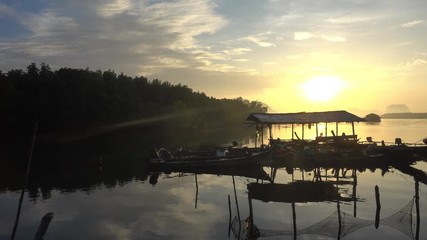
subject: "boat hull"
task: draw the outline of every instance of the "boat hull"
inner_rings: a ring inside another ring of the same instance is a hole
[[[251,151],[244,154],[233,155],[215,156],[199,156],[195,155],[189,156],[182,156],[172,157],[168,159],[162,158],[150,158],[150,167],[154,168],[157,167],[167,167],[172,169],[176,169],[186,167],[232,167],[239,166],[256,165],[260,164],[261,160],[269,155],[271,148],[264,149],[260,149],[257,151]]]

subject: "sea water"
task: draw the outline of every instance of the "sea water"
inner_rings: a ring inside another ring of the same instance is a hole
[[[145,173],[122,176],[119,168],[114,171],[104,168],[84,172],[68,180],[64,178],[38,183],[33,183],[36,187],[31,192],[25,191],[16,239],[32,239],[36,233],[42,217],[49,212],[53,212],[54,216],[45,235],[45,239],[234,239],[233,233],[229,231],[229,220],[238,216],[242,221],[252,213],[254,222],[261,233],[275,235],[267,239],[400,239],[424,239],[427,235],[427,193],[426,178],[423,182],[392,167],[386,171],[378,169],[340,170],[338,175],[331,169],[322,169],[318,172],[308,170],[296,169],[292,171],[281,169],[276,170],[274,183],[285,185],[300,181],[320,181],[325,181],[336,182],[340,196],[355,199],[355,201],[283,202],[251,199],[248,194],[247,185],[255,182],[266,184],[270,182],[245,177],[222,175],[182,173]],[[378,124],[359,123],[355,125],[356,134],[362,139],[371,136],[375,140],[393,142],[397,136],[405,142],[416,142],[427,137],[427,120],[384,120]],[[4,186],[0,191],[0,239],[10,239],[17,211],[20,191],[12,187]],[[420,161],[412,167],[427,173],[427,162]],[[283,128],[278,132],[272,132],[277,136],[289,134],[289,129]],[[379,213],[379,222],[376,229],[375,222],[378,209],[378,202],[381,206]],[[352,125],[338,128],[350,133]],[[265,172],[271,174],[272,168],[264,167]],[[375,194],[375,185],[379,190],[379,199]],[[415,196],[419,197],[417,210]],[[341,214],[340,222],[337,216],[337,211]],[[294,235],[294,228],[298,234]]]

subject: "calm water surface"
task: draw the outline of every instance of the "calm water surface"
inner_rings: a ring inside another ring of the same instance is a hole
[[[255,223],[262,233],[276,235],[264,239],[338,239],[338,228],[339,224],[336,212],[341,212],[341,224],[346,235],[341,235],[340,239],[415,239],[416,235],[421,239],[427,239],[427,192],[426,179],[417,183],[415,178],[396,169],[385,171],[380,169],[340,170],[338,179],[332,169],[319,171],[322,181],[336,183],[343,199],[354,199],[347,201],[303,202],[271,201],[264,199],[248,199],[248,184],[257,182],[260,184],[269,182],[247,177],[210,174],[178,173],[160,174],[156,180],[152,173],[145,172],[143,167],[132,171],[116,169],[114,173],[105,165],[101,168],[88,168],[76,175],[64,177],[57,176],[35,183],[25,195],[16,239],[32,239],[37,230],[41,217],[48,212],[54,212],[54,217],[44,239],[234,239],[233,233],[228,237],[230,213],[233,217],[239,215],[242,220],[249,216],[251,202]],[[362,140],[371,135],[375,140],[383,140],[393,142],[395,137],[400,137],[406,142],[416,142],[427,136],[427,120],[384,120],[381,124],[371,125],[360,123],[356,125],[356,132]],[[15,184],[7,182],[0,190],[0,239],[10,239],[17,208],[20,193]],[[285,185],[295,181],[315,182],[316,176],[314,171],[277,169],[274,181],[276,185]],[[381,206],[379,227],[375,228],[376,207],[375,186],[379,188]],[[274,136],[284,138],[291,132],[288,128],[275,129]],[[419,184],[419,221],[417,221],[417,211],[414,199],[417,184]],[[427,174],[427,163],[420,161],[413,167]],[[351,126],[343,126],[342,131],[351,131]],[[272,169],[264,166],[265,173],[270,174]],[[298,235],[294,236],[292,231],[296,227]],[[41,174],[52,176],[48,171]]]

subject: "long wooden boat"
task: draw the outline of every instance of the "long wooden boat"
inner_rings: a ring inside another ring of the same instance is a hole
[[[169,167],[173,168],[184,167],[228,167],[235,166],[256,165],[260,163],[264,157],[266,157],[270,154],[272,147],[266,147],[264,148],[217,148],[214,152],[200,151],[188,151],[184,152],[180,151],[173,153],[166,149],[162,148],[152,154],[149,159],[150,167]]]
[[[367,148],[367,152],[370,156],[379,155],[384,156],[390,160],[401,159],[413,159],[420,158],[416,160],[427,160],[427,145],[413,144],[405,144],[383,145],[379,145],[373,144],[375,145],[371,145]]]

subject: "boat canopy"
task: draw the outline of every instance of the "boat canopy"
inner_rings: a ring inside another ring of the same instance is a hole
[[[353,114],[343,110],[338,111],[314,112],[285,113],[252,113],[248,116],[247,121],[253,121],[259,124],[265,124],[269,125],[276,124],[308,124],[337,122],[348,122],[352,123],[357,122],[364,122],[365,120]]]

